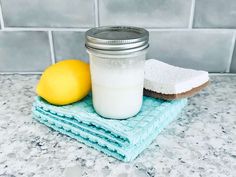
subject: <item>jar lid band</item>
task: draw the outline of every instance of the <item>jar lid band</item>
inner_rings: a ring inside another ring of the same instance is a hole
[[[99,27],[93,28],[87,31],[86,34],[86,42],[85,46],[89,49],[94,50],[97,52],[106,53],[110,53],[119,54],[128,53],[136,51],[140,51],[148,47],[149,33],[148,31],[142,28],[125,26],[111,26],[109,27]]]

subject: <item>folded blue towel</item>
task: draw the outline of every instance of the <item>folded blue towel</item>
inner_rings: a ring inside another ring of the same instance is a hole
[[[173,120],[177,117],[177,115],[187,103],[186,99],[171,101],[165,101],[144,96],[142,110],[135,116],[129,119],[121,120],[106,119],[96,114],[93,108],[91,96],[90,95],[81,101],[70,105],[62,106],[55,106],[48,103],[40,97],[37,97],[33,105],[33,114],[35,119],[53,129],[74,138],[83,143],[118,159],[127,162],[132,160],[136,157],[153,141],[160,131],[164,128]]]

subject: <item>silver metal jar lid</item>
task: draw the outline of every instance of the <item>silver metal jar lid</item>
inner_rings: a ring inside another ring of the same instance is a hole
[[[101,27],[93,28],[87,31],[86,34],[86,42],[85,46],[90,50],[98,53],[111,54],[126,54],[146,49],[150,45],[148,44],[149,36],[149,32],[146,30],[142,28],[135,27],[121,26],[112,26],[108,27]]]

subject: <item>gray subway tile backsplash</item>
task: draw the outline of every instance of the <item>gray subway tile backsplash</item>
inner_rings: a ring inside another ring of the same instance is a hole
[[[88,55],[86,52],[84,44],[85,44],[85,33],[83,32],[69,32],[71,31],[66,32],[62,32],[58,31],[59,32],[53,32],[53,39],[56,62],[57,61],[65,59],[80,59],[85,61],[88,62]]]
[[[91,27],[95,25],[94,16],[94,0],[68,0],[70,1],[64,0],[1,0],[2,6],[3,15],[6,27]]]
[[[231,47],[233,32],[219,32],[197,31],[169,31],[163,32],[158,32],[150,32],[150,48],[148,54],[148,58],[155,58],[160,60],[177,66],[195,69],[206,70],[210,72],[225,72],[228,66],[229,61],[231,53],[230,47]]]
[[[3,22],[0,15],[0,72],[14,72],[43,71],[47,66],[51,64],[51,52],[54,54],[56,61],[67,59],[80,59],[88,62],[89,57],[84,46],[85,40],[85,30],[95,26],[116,25],[123,25],[144,27],[150,30],[150,46],[147,58],[156,58],[171,64],[183,67],[206,70],[212,72],[228,72],[228,68],[232,72],[236,73],[236,48],[233,44],[234,35],[236,27],[236,0],[128,0],[22,0],[0,0],[0,7],[2,11]],[[52,31],[52,42],[49,38],[48,31]],[[232,50],[234,48],[233,60],[231,62]]]
[[[169,28],[176,28],[187,27],[189,22],[191,1],[189,0],[145,0],[99,0],[100,24],[103,25],[124,25],[139,26],[148,27]]]
[[[195,11],[194,27],[201,28],[201,27],[206,28],[206,27],[211,28],[236,28],[236,1],[234,0],[196,0]]]
[[[44,70],[47,66],[51,64],[49,45],[47,32],[6,32],[0,31],[0,72],[9,72],[13,71],[16,72],[21,71],[26,72],[24,71],[36,72]]]

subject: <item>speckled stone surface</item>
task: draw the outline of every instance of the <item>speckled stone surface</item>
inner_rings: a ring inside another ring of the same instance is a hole
[[[150,146],[135,160],[131,163],[124,163],[107,156],[68,137],[60,134],[33,120],[31,113],[31,108],[34,96],[35,96],[34,89],[39,77],[34,75],[0,75],[0,176],[7,177],[21,176],[26,177],[73,177],[88,176],[105,177],[109,176],[118,177],[161,177],[168,176],[179,177],[191,176],[214,177],[223,176],[232,177],[236,177],[236,76],[211,76],[212,81],[209,87],[199,94],[191,98],[188,105],[182,115],[162,132]]]

